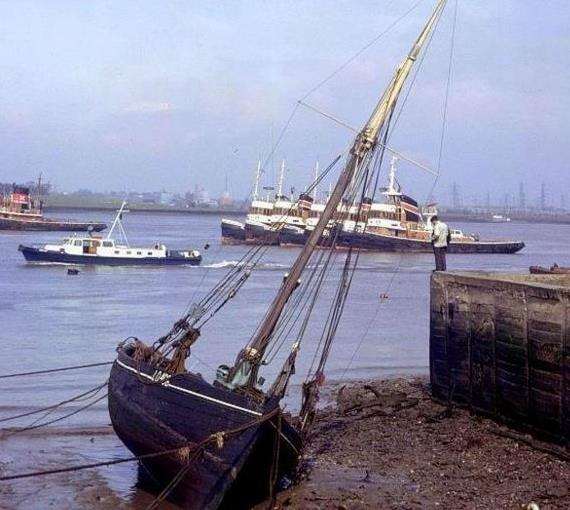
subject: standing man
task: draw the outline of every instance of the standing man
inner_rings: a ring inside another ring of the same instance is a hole
[[[438,217],[434,215],[431,219],[432,231],[431,239],[433,247],[435,258],[436,271],[446,271],[446,256],[447,248],[451,235],[448,227],[444,222],[440,221]]]

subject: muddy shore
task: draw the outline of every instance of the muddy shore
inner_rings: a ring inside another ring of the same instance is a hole
[[[323,396],[324,408],[320,411],[304,458],[298,484],[278,494],[275,505],[267,502],[256,509],[410,509],[418,508],[439,509],[487,508],[500,509],[537,509],[529,504],[534,503],[541,509],[570,509],[570,469],[569,452],[553,445],[538,442],[534,439],[458,408],[450,409],[431,400],[427,378],[416,377],[327,385]],[[101,510],[144,509],[154,500],[155,493],[139,486],[135,465],[121,465],[16,481],[0,484],[0,509],[80,508]],[[0,473],[10,474],[39,469],[46,469],[121,457],[128,453],[108,425],[94,429],[52,428],[0,439]],[[166,503],[160,508],[177,509],[175,504]]]
[[[534,508],[533,503],[541,509],[570,509],[570,452],[555,446],[538,442],[527,436],[457,408],[450,409],[433,401],[430,397],[427,378],[407,378],[330,387],[331,404],[322,411],[315,425],[311,443],[304,457],[305,471],[297,485],[279,494],[275,509],[349,509],[478,508],[509,509]]]

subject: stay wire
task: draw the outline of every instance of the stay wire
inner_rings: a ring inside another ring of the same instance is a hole
[[[358,218],[361,215],[362,199],[368,186],[368,177],[370,158],[368,160],[360,164],[355,177],[347,193],[347,199],[343,202],[349,209],[351,204],[355,202],[356,195],[361,188],[362,195],[357,215]],[[302,306],[295,308],[298,304],[299,300],[289,308],[287,312],[289,315],[285,324],[289,322],[296,310],[297,312],[293,325],[288,329],[284,329],[277,335],[277,339],[282,336],[284,338],[278,344],[275,354],[269,359],[273,359],[284,344],[287,337],[299,320],[309,301],[311,295],[309,295],[309,299],[302,304]],[[336,245],[340,228],[336,228],[334,237],[326,248],[329,253],[335,253],[334,257],[336,261]],[[300,343],[305,330],[301,329],[297,338]],[[312,305],[309,309],[308,314],[312,312],[316,298],[315,294]],[[318,292],[322,283],[322,278],[316,288],[314,292]],[[310,273],[312,277],[316,274],[316,269]],[[274,346],[276,341],[275,336],[272,340]],[[330,255],[329,257],[326,264],[330,263]]]
[[[333,342],[329,334],[331,330],[329,326],[334,319],[335,315],[335,309],[339,294],[345,280],[345,274],[344,269],[338,285],[335,298],[332,303],[330,308],[318,343],[313,355],[312,362],[306,377],[307,382],[313,372],[317,357],[320,352],[322,361],[323,356],[328,356],[327,343]],[[362,172],[356,179],[351,191],[351,195],[350,203],[353,203],[356,197],[356,194],[362,185],[361,195],[357,217],[360,218],[364,194],[369,185],[370,167],[373,158],[369,157],[360,163],[358,172]],[[346,268],[346,264],[350,257],[353,249],[349,248],[345,261],[344,267]],[[321,360],[318,364],[321,365]]]
[[[348,66],[368,49],[384,37],[419,6],[419,5],[424,0],[418,0],[403,14],[399,17],[380,33],[367,43],[359,50],[311,89],[299,100],[302,101],[306,99],[324,85]]]
[[[426,203],[432,200],[434,190],[439,181],[441,171],[441,164],[443,155],[447,125],[448,108],[453,70],[453,65],[455,49],[456,32],[458,13],[458,0],[456,0],[453,18],[449,60],[444,103],[442,119],[442,127],[438,154],[437,173],[429,193],[427,196]]]

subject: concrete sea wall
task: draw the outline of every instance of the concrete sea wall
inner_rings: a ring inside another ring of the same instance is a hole
[[[444,401],[452,401],[516,426],[528,429],[556,441],[567,443],[570,439],[570,275],[530,275],[475,272],[435,272],[431,280],[430,333],[430,374],[433,396]]]

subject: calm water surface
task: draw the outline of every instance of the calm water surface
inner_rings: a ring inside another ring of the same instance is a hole
[[[204,253],[201,267],[85,267],[78,276],[68,276],[66,265],[27,265],[17,249],[19,244],[37,243],[62,238],[60,233],[0,233],[0,374],[101,361],[113,360],[117,343],[131,335],[151,342],[169,329],[190,303],[200,299],[248,249],[242,246],[221,246],[219,240],[220,216],[131,213],[124,220],[131,244],[145,246],[160,241],[173,248],[198,248]],[[406,373],[426,373],[428,366],[429,278],[434,262],[431,254],[392,254],[364,253],[351,290],[351,295],[328,365],[328,379],[356,379]],[[210,380],[218,364],[231,362],[254,330],[299,249],[272,248],[240,293],[204,330],[194,350],[190,366]],[[570,225],[476,224],[452,225],[485,237],[523,239],[527,246],[521,253],[514,255],[452,255],[448,257],[448,269],[476,269],[506,271],[528,271],[529,265],[570,264]],[[0,381],[0,418],[57,402],[106,380],[108,366],[76,372]],[[101,470],[98,483],[107,484],[126,505],[139,495],[133,488],[136,466],[124,466]],[[110,435],[97,449],[77,438],[68,441],[73,447],[70,459],[77,461],[106,459],[127,454],[119,441]],[[109,423],[105,400],[98,405],[56,425],[58,431],[104,426]],[[310,363],[319,330],[316,323],[306,339],[289,397],[289,407],[296,408],[299,385]],[[10,491],[0,489],[0,508],[42,507],[42,500],[28,497],[25,504],[17,503],[17,496],[33,489],[33,482],[11,484]],[[0,467],[10,472],[19,472],[28,467],[12,436],[10,445],[0,455]],[[91,212],[60,215],[76,219],[102,219],[111,222],[112,217],[104,213]],[[275,363],[265,374],[269,380],[280,363]],[[324,302],[317,311],[317,319],[327,313]],[[29,419],[9,424],[24,425],[31,423]],[[325,296],[332,291],[332,282],[325,290]]]

